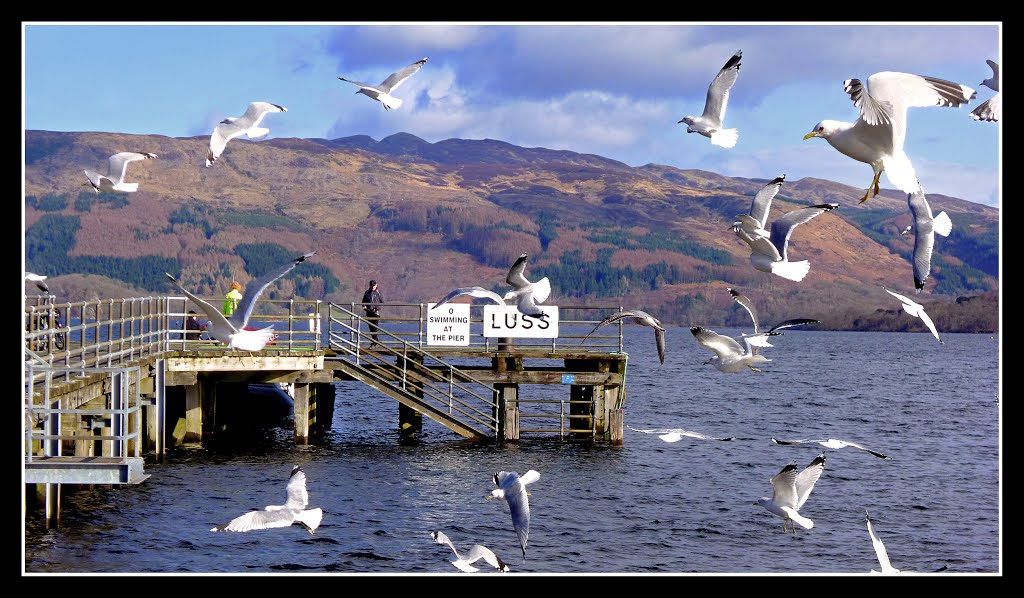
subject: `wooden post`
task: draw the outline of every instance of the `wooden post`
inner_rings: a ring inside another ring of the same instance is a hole
[[[518,441],[520,437],[520,429],[518,399],[518,384],[500,384],[494,386],[500,392],[499,403],[501,411],[499,415],[499,427],[502,432],[501,439],[505,441]]]
[[[423,419],[422,414],[411,408],[399,402],[399,413],[400,441],[406,441],[415,440],[421,431],[422,433]],[[418,393],[413,393],[422,396],[422,388]]]
[[[294,427],[294,442],[298,445],[302,445],[309,444],[309,436],[311,405],[310,385],[306,383],[295,383],[294,388],[293,405]]]
[[[204,421],[212,413],[216,398],[216,381],[207,375],[199,375],[196,383],[185,387],[185,430],[183,443],[193,443],[202,442],[205,430],[210,422]]]
[[[609,411],[609,427],[610,431],[609,442],[613,445],[623,445],[623,437],[624,411],[620,407],[619,409],[613,409]]]
[[[336,389],[334,385],[329,383],[318,383],[309,385],[312,391],[315,399],[314,405],[314,421],[312,427],[311,433],[317,436],[321,436],[332,427],[336,395]]]

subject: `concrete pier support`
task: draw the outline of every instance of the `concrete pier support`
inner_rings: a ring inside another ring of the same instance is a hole
[[[216,380],[213,376],[205,375],[199,375],[195,384],[185,387],[185,430],[183,443],[200,443],[215,430],[215,421],[217,390],[218,385]]]

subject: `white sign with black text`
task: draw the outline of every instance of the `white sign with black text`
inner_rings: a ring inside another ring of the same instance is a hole
[[[558,338],[558,306],[539,306],[546,316],[542,317],[527,316],[517,310],[516,306],[484,305],[483,337],[534,338]]]
[[[427,346],[468,346],[470,342],[470,304],[461,303],[457,304],[451,303],[442,305],[439,309],[433,309],[435,303],[428,303],[427,319]]]

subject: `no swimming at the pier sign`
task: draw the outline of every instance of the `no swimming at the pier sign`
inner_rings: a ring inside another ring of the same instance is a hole
[[[437,310],[433,309],[435,303],[428,303],[427,340],[428,346],[468,346],[470,342],[470,305],[449,303],[443,305]]]

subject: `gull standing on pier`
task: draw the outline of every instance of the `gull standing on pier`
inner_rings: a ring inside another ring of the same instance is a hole
[[[287,499],[284,505],[268,505],[261,511],[251,511],[232,520],[228,524],[214,526],[210,531],[222,531],[245,532],[253,530],[283,527],[287,527],[294,523],[299,523],[312,535],[321,522],[323,512],[321,508],[307,509],[308,503],[308,495],[306,487],[306,476],[300,466],[295,465],[290,474],[287,486]]]
[[[243,298],[229,319],[224,316],[221,310],[183,288],[175,278],[169,274],[165,273],[168,278],[181,292],[203,310],[210,322],[208,329],[209,336],[226,344],[231,350],[261,351],[274,335],[273,325],[257,330],[247,330],[246,327],[256,301],[267,286],[294,269],[297,265],[314,255],[315,251],[300,256],[257,279],[250,281],[245,290]]]

